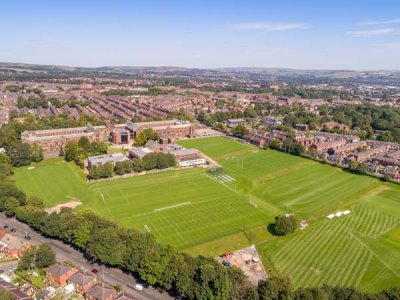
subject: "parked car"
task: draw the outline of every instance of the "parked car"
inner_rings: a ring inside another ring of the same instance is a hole
[[[8,230],[9,228],[9,226],[8,225],[4,225],[3,228],[4,230]]]
[[[143,286],[140,284],[135,284],[134,286],[134,290],[135,289],[139,291],[143,291]]]
[[[98,269],[94,268],[90,271],[95,274],[98,273]]]
[[[10,231],[10,232],[15,233],[16,231],[16,229],[15,228],[11,228]]]

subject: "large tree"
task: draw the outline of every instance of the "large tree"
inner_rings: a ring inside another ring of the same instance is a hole
[[[155,141],[159,139],[159,136],[157,132],[155,132],[152,128],[148,128],[139,133],[140,134],[136,137],[135,141],[136,139],[137,144],[142,145],[143,145],[149,140],[153,140]]]
[[[20,144],[17,144],[7,152],[13,165],[17,167],[29,165],[31,162],[31,149],[30,145],[26,144],[18,143]]]
[[[260,281],[258,285],[258,292],[260,300],[288,300],[292,299],[293,294],[293,290],[292,285],[289,278],[285,277],[281,278],[282,277],[270,277],[264,281]]]
[[[275,217],[275,222],[272,226],[272,230],[271,230],[273,234],[281,236],[295,231],[299,226],[299,220],[296,215],[291,214],[288,214],[284,215],[280,215]]]
[[[68,161],[73,161],[77,159],[79,155],[79,150],[78,143],[74,141],[70,141],[72,142],[68,142],[65,147],[65,160]]]
[[[45,243],[44,243],[40,245],[36,251],[35,258],[35,264],[37,268],[46,268],[56,263],[56,255],[54,251],[49,244]]]
[[[35,143],[31,146],[31,160],[34,162],[38,162],[42,161],[44,157],[43,154],[43,150],[41,146],[39,144]]]
[[[4,205],[4,211],[7,216],[10,217],[14,216],[16,210],[20,205],[19,201],[15,198],[14,197],[10,197],[6,199],[5,198]]]
[[[243,137],[250,132],[248,130],[244,125],[238,125],[236,126],[231,129],[231,133],[235,136],[239,137]]]
[[[142,158],[145,170],[151,170],[156,168],[157,166],[157,157],[158,159],[157,153],[150,153],[146,155]]]
[[[79,140],[78,142],[79,152],[85,155],[86,156],[88,155],[91,149],[91,144],[89,140],[86,136],[82,136]]]

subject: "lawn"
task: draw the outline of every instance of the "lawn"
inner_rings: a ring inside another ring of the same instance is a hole
[[[36,165],[34,169],[23,168],[17,169],[14,176],[18,186],[31,195],[41,196],[48,206],[66,202],[73,198],[80,199],[83,203],[77,210],[89,209],[123,226],[150,231],[160,241],[192,254],[215,255],[254,244],[258,247],[265,265],[273,273],[289,276],[297,287],[319,285],[325,283],[356,286],[367,291],[374,291],[391,286],[400,281],[400,187],[390,184],[386,184],[367,176],[355,175],[330,166],[271,150],[260,150],[252,146],[220,137],[213,137],[180,141],[186,148],[198,148],[221,165],[222,169],[218,176],[202,168],[168,171],[150,175],[132,177],[88,184],[79,168],[72,163],[64,163],[58,159],[47,160]],[[271,236],[266,229],[266,225],[273,220],[274,215],[292,211],[311,223],[305,231],[278,238]],[[352,214],[339,219],[327,220],[325,215],[343,208],[352,209]]]
[[[14,178],[18,187],[26,192],[30,196],[37,196],[42,198],[45,202],[46,206],[51,207],[57,204],[63,203],[74,200],[74,199],[85,200],[90,198],[90,192],[87,187],[85,176],[73,162],[66,163],[62,159],[56,158],[48,159],[36,164],[32,164],[28,167],[22,167],[15,170]]]
[[[399,214],[400,198],[397,199],[397,203],[386,197],[388,190],[383,190],[375,194],[362,197],[359,203],[350,206],[351,214],[330,220],[326,219],[313,223],[307,230],[257,245],[267,266],[274,269],[279,274],[289,276],[296,286],[314,286],[326,283],[333,285],[355,286],[367,291],[374,292],[396,285],[400,280],[400,242],[398,237],[400,220]],[[386,213],[389,208],[393,213]],[[392,191],[400,191],[394,187]]]
[[[90,185],[91,192],[97,195],[103,195],[86,202],[82,208],[89,208],[108,218],[115,220],[123,226],[133,226],[141,230],[148,229],[154,234],[160,242],[171,244],[180,249],[184,249],[248,229],[265,224],[266,220],[273,218],[273,213],[265,209],[256,209],[248,203],[246,197],[234,191],[207,177],[204,169],[189,169],[185,170],[162,172],[152,175],[134,177],[118,180],[96,183]]]

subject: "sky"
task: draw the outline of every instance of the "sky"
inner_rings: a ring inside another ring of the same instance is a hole
[[[195,1],[155,0],[82,0],[78,1],[6,0],[0,2],[0,61],[92,67],[105,66],[171,66],[205,68],[238,67],[291,68],[304,69],[400,70],[400,0],[229,0],[199,0]]]

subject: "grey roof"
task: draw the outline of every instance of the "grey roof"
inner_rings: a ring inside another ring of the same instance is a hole
[[[152,152],[143,151],[145,150],[137,148],[135,149],[131,149],[129,150],[129,154],[136,157],[141,159],[146,155]]]
[[[126,133],[129,131],[123,128],[116,128],[112,131],[114,132],[121,133]]]
[[[135,132],[140,126],[141,123],[135,123],[128,121],[126,125],[127,128]]]
[[[73,269],[70,267],[65,266],[60,264],[55,264],[51,266],[46,270],[46,273],[56,276],[62,276],[66,274],[67,273]]]
[[[170,120],[155,121],[149,122],[136,122],[136,123],[128,121],[126,125],[126,127],[132,130],[132,131],[136,131],[140,126],[145,125],[149,125],[153,127],[166,127],[179,124],[180,123],[178,120],[174,119]],[[168,126],[162,125],[159,124],[165,124],[168,123]]]
[[[98,300],[103,300],[107,299],[110,295],[115,295],[115,291],[113,289],[107,288],[102,287],[98,285],[97,285],[93,287],[86,292],[86,295],[93,297]]]
[[[16,287],[10,283],[6,282],[4,279],[0,278],[0,289],[4,289],[7,290],[12,293],[15,298],[21,300],[29,300],[32,298],[25,293],[21,291]]]
[[[199,153],[199,150],[192,148],[188,149],[174,150],[169,152],[175,156],[193,155],[195,155]]]
[[[95,156],[88,158],[88,161],[90,165],[96,165],[110,163],[114,163],[126,160],[128,159],[126,156],[121,153],[112,153],[114,154],[109,154],[105,155]]]
[[[70,280],[71,282],[81,286],[83,286],[92,281],[96,279],[95,277],[91,276],[78,272],[76,273],[70,277]]]
[[[148,140],[145,145],[145,146],[149,148],[152,147],[158,147],[161,145],[157,142],[152,140]]]

